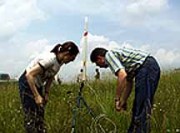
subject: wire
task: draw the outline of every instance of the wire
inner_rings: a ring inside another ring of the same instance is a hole
[[[101,108],[104,114],[105,113],[107,112],[103,106],[100,102],[100,100],[95,91],[88,83],[87,85],[89,88],[94,94],[95,95],[96,101],[99,105]]]
[[[103,120],[104,123],[104,121],[108,122],[108,125],[111,125],[115,128],[109,133],[116,133],[117,129],[115,122],[113,121],[104,114],[101,114],[94,118],[91,124],[91,128],[90,126],[91,130],[91,133],[99,133],[98,130],[98,126],[101,130],[100,133],[106,133],[106,131],[103,127],[103,125],[101,125],[100,120],[104,119]],[[105,114],[107,112],[103,106],[100,102],[100,100],[95,91],[90,85],[86,83],[86,84],[89,88],[94,94],[97,102]]]
[[[97,116],[92,122],[90,127],[91,131],[91,133],[106,133],[107,127],[107,125],[110,126],[110,125],[114,128],[110,129],[112,130],[107,132],[110,133],[108,132],[112,133],[116,133],[117,132],[117,128],[115,123],[104,114],[101,114]],[[104,125],[103,123],[106,122],[108,124]],[[102,123],[100,122],[104,122]]]

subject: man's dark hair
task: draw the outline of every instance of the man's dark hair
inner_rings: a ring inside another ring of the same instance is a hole
[[[96,62],[97,60],[97,56],[101,56],[105,57],[105,55],[108,50],[107,50],[103,48],[95,48],[91,53],[90,58],[92,62]]]

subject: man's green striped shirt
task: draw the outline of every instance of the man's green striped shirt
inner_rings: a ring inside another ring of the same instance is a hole
[[[105,56],[106,63],[107,63],[113,73],[116,74],[117,71],[121,69],[125,69],[129,77],[134,77],[135,72],[143,63],[148,55],[150,55],[150,54],[143,51],[134,49],[127,48],[123,47],[125,48],[113,49],[108,51]]]

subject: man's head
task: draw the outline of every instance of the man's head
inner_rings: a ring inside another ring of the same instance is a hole
[[[97,72],[99,72],[99,69],[97,68],[94,70]]]
[[[91,53],[90,58],[93,63],[96,63],[96,65],[102,68],[107,68],[108,66],[105,61],[105,55],[107,52],[107,50],[103,48],[95,48]]]
[[[83,69],[80,69],[81,74],[83,71]]]

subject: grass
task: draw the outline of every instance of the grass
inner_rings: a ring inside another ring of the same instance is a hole
[[[171,72],[169,73],[165,73],[161,75],[161,79],[155,97],[152,118],[151,116],[152,133],[163,133],[172,132],[170,133],[180,132],[180,125],[179,121],[180,117],[180,72]],[[95,113],[96,114],[105,114],[109,118],[116,124],[118,133],[125,133],[129,125],[131,117],[131,112],[132,104],[134,96],[134,90],[132,93],[128,101],[128,111],[120,113],[115,111],[114,106],[114,99],[116,84],[116,79],[110,80],[105,80],[98,82],[89,82],[89,85],[86,85],[83,90],[83,94],[86,100]],[[75,106],[75,99],[78,94],[79,84],[70,83],[72,84],[53,85],[51,91],[48,104],[47,103],[45,117],[47,127],[49,133],[70,133],[71,129],[72,110]],[[23,114],[20,102],[17,83],[1,83],[0,86],[0,133],[24,133],[23,122]],[[89,115],[86,115],[86,112],[83,107],[78,115],[78,133],[88,133],[91,125],[92,119]],[[112,124],[107,127],[111,128]]]

